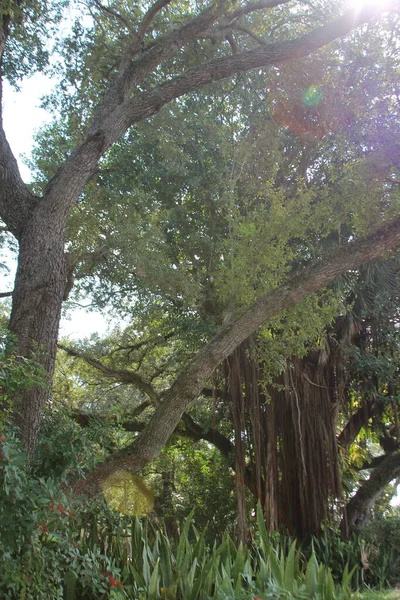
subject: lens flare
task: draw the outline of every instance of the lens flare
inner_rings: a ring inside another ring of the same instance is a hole
[[[124,471],[118,471],[110,476],[103,482],[102,487],[104,496],[108,504],[112,509],[116,510],[125,515],[144,516],[152,512],[154,505],[154,498],[152,490],[144,480],[140,477]]]

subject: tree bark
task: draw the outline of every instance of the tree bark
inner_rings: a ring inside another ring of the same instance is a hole
[[[47,211],[41,211],[39,206],[23,229],[20,239],[18,265],[13,294],[13,303],[9,329],[16,335],[18,342],[18,353],[25,357],[33,359],[41,366],[44,378],[43,385],[34,387],[19,393],[15,400],[15,422],[20,429],[26,452],[30,456],[34,450],[43,408],[49,396],[53,376],[62,303],[66,280],[66,265],[64,251],[64,226],[56,220],[49,218]]]

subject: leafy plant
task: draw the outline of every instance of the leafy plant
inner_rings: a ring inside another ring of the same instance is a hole
[[[26,459],[15,431],[10,426],[1,430],[0,441],[0,491],[2,500],[0,504],[0,562],[2,566],[0,573],[0,591],[3,597],[13,600],[40,600],[72,598],[109,598],[110,589],[119,579],[119,572],[115,567],[111,558],[101,553],[98,547],[89,548],[81,541],[79,522],[76,512],[70,501],[57,487],[53,481],[33,477],[26,468]],[[72,589],[76,590],[76,595],[72,595]]]

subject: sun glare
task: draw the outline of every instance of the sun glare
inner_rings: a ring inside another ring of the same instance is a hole
[[[389,8],[390,0],[348,0],[348,4],[353,8],[360,10],[367,7],[375,7],[387,5]]]

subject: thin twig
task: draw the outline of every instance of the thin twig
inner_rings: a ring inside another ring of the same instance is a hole
[[[102,11],[107,15],[113,17],[119,21],[131,32],[133,31],[133,27],[132,26],[126,18],[113,9],[109,7],[105,6],[98,1],[100,0],[94,0],[95,5]]]

